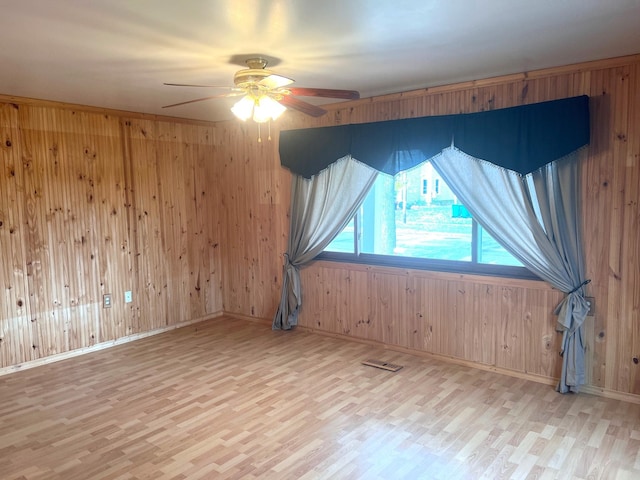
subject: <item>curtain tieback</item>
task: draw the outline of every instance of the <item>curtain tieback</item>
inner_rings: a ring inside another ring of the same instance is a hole
[[[579,285],[569,292],[567,293],[570,294],[571,294],[575,292],[584,286],[590,283],[592,279],[588,279],[584,281]]]
[[[283,270],[284,268],[285,272],[288,266],[293,266],[293,265],[290,260],[290,257],[288,253],[283,253],[284,261]]]

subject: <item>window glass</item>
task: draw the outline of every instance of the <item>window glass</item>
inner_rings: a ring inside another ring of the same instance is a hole
[[[354,239],[355,231],[354,226],[355,222],[355,218],[352,218],[343,231],[335,237],[331,243],[325,248],[325,251],[338,252],[351,253],[355,253],[355,244]]]
[[[480,231],[480,238],[478,262],[486,264],[518,266],[522,266],[522,263],[520,262],[512,255],[501,246],[481,227],[478,227]]]
[[[356,216],[324,251],[349,253],[364,257],[375,262],[376,255],[428,260],[458,262],[462,265],[479,264],[513,266],[522,265],[475,222],[465,207],[458,200],[449,187],[428,161],[410,170],[400,172],[394,177],[380,174]]]

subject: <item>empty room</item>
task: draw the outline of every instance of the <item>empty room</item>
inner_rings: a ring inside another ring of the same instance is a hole
[[[0,478],[9,480],[158,479],[640,479],[640,7],[640,0],[509,1],[269,1],[193,0],[174,2],[7,0],[0,18]]]

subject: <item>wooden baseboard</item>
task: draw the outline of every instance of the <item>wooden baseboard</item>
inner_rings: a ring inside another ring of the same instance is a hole
[[[623,401],[626,402],[636,404],[640,404],[640,395],[633,394],[610,390],[603,388],[590,385],[585,385],[581,387],[580,391],[584,393]]]
[[[153,330],[123,337],[117,339],[99,343],[91,346],[57,354],[7,367],[0,368],[0,376],[64,360],[89,353],[119,345],[162,333],[217,318],[223,315],[223,312],[217,312],[213,314]]]
[[[239,314],[227,312],[224,312],[224,316],[233,318],[252,322],[261,324],[266,325],[270,327],[273,322],[269,319],[261,317],[255,317]]]
[[[224,316],[260,324],[269,327],[273,324],[268,318],[254,317],[228,312],[216,312],[214,314],[146,332],[132,335],[86,347],[7,367],[0,368],[0,376],[35,367],[67,359],[119,345],[180,328],[203,322]],[[490,371],[500,374],[553,386],[557,385],[558,379],[520,372],[510,370],[451,357],[365,339],[325,331],[303,326],[295,326],[297,330],[369,345],[374,347],[446,362],[481,370]],[[635,404],[640,404],[640,395],[615,391],[590,385],[586,385],[580,388],[583,393],[619,400]]]
[[[558,379],[522,372],[515,371],[447,356],[403,347],[399,346],[386,344],[376,341],[358,338],[342,334],[328,332],[304,326],[296,326],[295,328],[303,331],[370,345],[374,347],[433,359],[468,367],[486,371],[491,371],[500,374],[544,384],[555,387],[558,383]],[[583,385],[580,390],[582,393],[619,400],[635,404],[640,404],[640,395],[615,391],[590,385]]]

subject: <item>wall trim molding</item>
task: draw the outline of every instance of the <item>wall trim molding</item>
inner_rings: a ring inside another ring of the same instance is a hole
[[[302,331],[369,345],[374,347],[441,361],[500,374],[520,379],[532,381],[550,386],[555,388],[559,379],[505,369],[486,364],[483,364],[444,355],[437,354],[384,343],[378,341],[358,338],[347,335],[324,331],[305,326],[299,326],[294,327]],[[590,385],[585,385],[581,387],[581,393],[613,399],[635,404],[640,404],[640,395],[616,391]],[[234,314],[228,313],[226,315],[236,317]]]
[[[541,77],[617,67],[637,62],[640,57],[640,53],[629,55],[588,61],[560,66],[483,78],[453,83],[447,83],[424,88],[398,92],[375,96],[344,102],[326,104],[322,107],[327,110],[337,110],[356,107],[362,105],[373,104],[423,96],[427,94],[434,94],[464,90],[495,85],[507,82],[532,80]],[[215,122],[160,115],[90,106],[43,99],[15,96],[0,93],[0,103],[29,105],[39,107],[59,108],[67,110],[75,110],[89,113],[104,114],[120,117],[208,126],[214,126],[220,124],[236,124],[236,120],[227,120]]]
[[[235,319],[242,320],[250,322],[257,323],[270,327],[272,326],[272,320],[267,318],[261,317],[254,317],[237,313],[233,313],[225,311],[222,316],[230,317]]]
[[[635,63],[640,59],[640,53],[630,55],[594,60],[560,66],[483,78],[453,83],[447,83],[423,88],[375,96],[344,102],[322,105],[325,110],[337,110],[347,108],[352,108],[362,105],[393,101],[423,96],[429,94],[435,94],[452,92],[490,86],[517,81],[533,80],[538,78],[571,73],[578,73],[595,70],[612,68]]]
[[[98,107],[80,104],[69,103],[58,101],[2,94],[0,92],[0,103],[19,105],[24,105],[42,108],[53,108],[65,110],[70,110],[92,114],[106,115],[114,117],[129,119],[137,119],[166,122],[180,124],[186,124],[210,127],[215,126],[216,122],[163,115],[120,110],[103,107]]]
[[[138,333],[99,343],[94,345],[52,355],[22,363],[2,368],[0,368],[0,376],[2,376],[64,360],[131,342],[195,324],[205,322],[225,315],[221,310],[212,314],[176,324],[163,327],[145,332]]]
[[[213,314],[153,330],[136,334],[78,349],[7,367],[0,369],[0,376],[6,375],[20,371],[41,366],[120,345],[181,328],[223,317],[228,317],[271,327],[272,323],[271,319],[250,316],[223,311],[218,311]],[[359,338],[298,325],[295,329],[301,331],[368,345],[379,348],[436,360],[500,374],[520,379],[532,381],[553,387],[557,384],[558,379],[520,372],[460,359],[453,357],[422,351],[366,339]],[[613,399],[635,404],[640,404],[640,395],[615,391],[591,385],[586,385],[580,388],[582,393]]]

